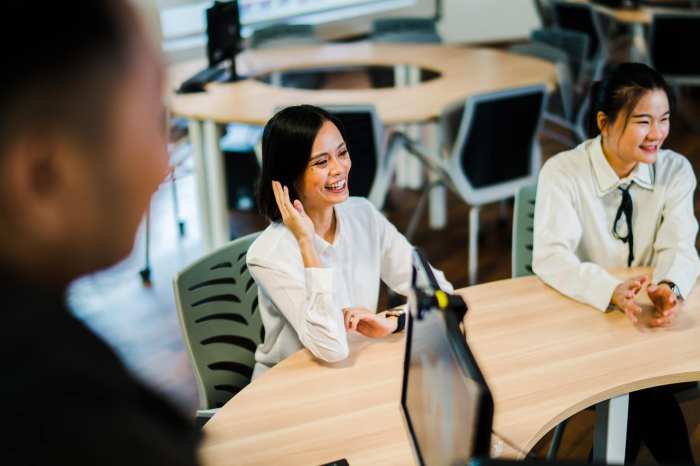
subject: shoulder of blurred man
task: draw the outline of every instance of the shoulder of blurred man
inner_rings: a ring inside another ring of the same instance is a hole
[[[0,363],[4,371],[3,381],[0,385],[0,408],[9,428],[2,438],[8,449],[2,457],[20,460],[19,464],[165,464],[186,465],[197,464],[196,449],[200,436],[190,421],[175,408],[131,376],[111,349],[69,312],[60,293],[47,292],[29,282],[0,273],[0,310],[2,317],[0,328]]]

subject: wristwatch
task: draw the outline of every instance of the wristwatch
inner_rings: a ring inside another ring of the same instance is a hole
[[[397,333],[401,331],[405,328],[406,319],[406,315],[405,311],[386,311],[385,315],[388,317],[397,317],[397,328],[391,333]]]
[[[678,286],[674,283],[670,281],[667,280],[663,280],[659,282],[658,281],[658,285],[664,284],[668,285],[673,293],[677,300],[681,301],[685,300],[684,299]]]

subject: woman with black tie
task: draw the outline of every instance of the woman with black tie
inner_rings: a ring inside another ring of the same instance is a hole
[[[640,324],[641,309],[633,300],[649,281],[646,291],[656,310],[646,326],[670,326],[698,278],[700,263],[695,246],[698,224],[694,214],[694,193],[697,180],[686,157],[661,147],[669,133],[673,102],[669,86],[660,74],[644,64],[626,63],[613,68],[592,90],[591,128],[597,136],[584,142],[575,149],[558,154],[543,166],[539,179],[535,213],[533,271],[544,281],[565,295],[604,311],[619,309],[635,324]],[[643,440],[659,463],[693,463],[685,420],[669,386],[630,393],[626,463],[634,462]],[[606,268],[645,266],[653,269],[653,277],[639,276],[622,281],[612,276]]]

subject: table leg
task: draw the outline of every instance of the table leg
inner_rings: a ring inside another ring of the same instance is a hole
[[[230,241],[230,232],[226,194],[225,170],[222,152],[220,148],[221,128],[214,121],[206,120],[203,125],[205,155],[204,156],[209,206],[209,217],[211,232],[212,248],[216,249]]]
[[[429,194],[429,224],[432,229],[441,229],[445,227],[447,223],[447,189],[443,183],[434,187]],[[425,145],[428,149],[428,153],[430,157],[442,158],[442,151],[441,142],[437,136],[439,129],[437,123],[431,123],[424,128]],[[428,169],[428,186],[441,179],[441,176]]]
[[[195,171],[195,175],[197,190],[197,201],[200,233],[204,247],[204,251],[208,252],[213,250],[213,244],[210,215],[210,210],[207,176],[207,171],[205,162],[203,132],[203,121],[190,119],[188,123],[189,136],[192,149]]]
[[[422,165],[416,158],[407,154],[406,161],[406,183],[408,188],[417,190],[422,187]],[[410,66],[406,66],[406,79],[405,86],[414,86],[420,84],[420,71],[419,67],[408,65]],[[421,133],[421,129],[417,124],[406,125],[406,134],[413,139],[420,141]]]
[[[610,464],[623,464],[625,459],[625,453],[627,433],[627,424],[629,400],[629,394],[625,394],[600,403],[596,407],[596,418],[594,432],[594,449],[593,456],[594,462],[598,462]]]
[[[468,254],[468,281],[469,285],[474,285],[477,283],[478,275],[478,240],[479,220],[480,206],[471,206],[469,213],[469,239],[468,243],[469,247]]]

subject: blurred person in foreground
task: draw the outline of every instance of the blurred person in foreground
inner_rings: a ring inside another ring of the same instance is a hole
[[[114,264],[129,255],[138,226],[151,197],[168,170],[162,103],[163,70],[155,45],[148,42],[142,23],[125,0],[87,0],[71,2],[34,2],[11,0],[0,3],[0,46],[4,63],[0,83],[0,284],[2,323],[0,327],[0,359],[4,374],[0,389],[0,410],[7,425],[2,440],[3,464],[122,465],[195,465],[198,436],[191,423],[174,408],[129,375],[114,353],[69,312],[65,302],[65,291],[72,280]]]

